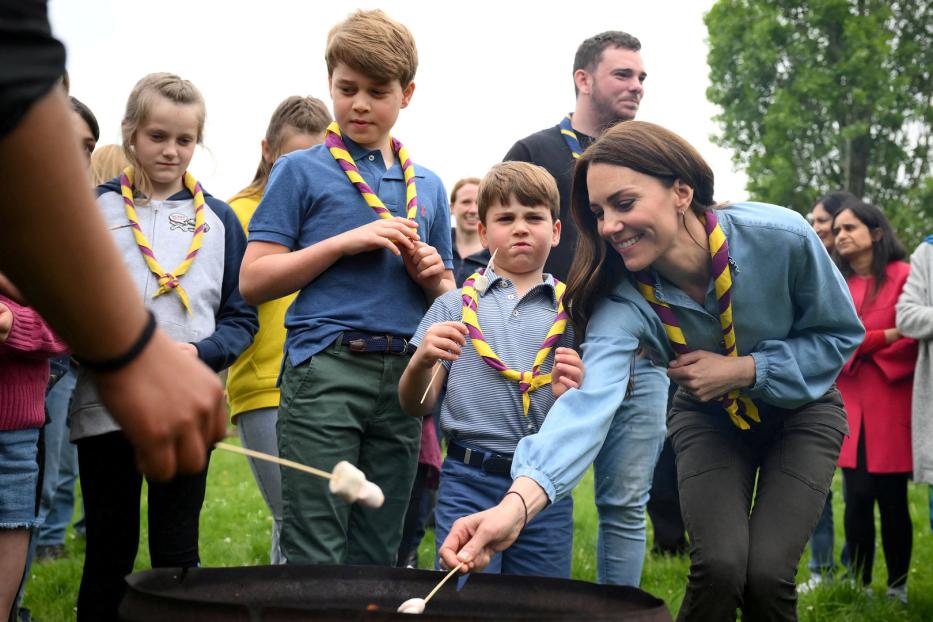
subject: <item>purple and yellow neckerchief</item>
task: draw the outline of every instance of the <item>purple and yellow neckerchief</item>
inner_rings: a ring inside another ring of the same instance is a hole
[[[393,217],[392,213],[388,210],[378,196],[367,184],[360,173],[342,138],[341,130],[337,123],[333,122],[328,126],[325,136],[325,145],[346,175],[349,180],[356,188],[365,201],[380,218],[388,219]],[[407,208],[406,217],[410,220],[414,220],[417,214],[417,198],[414,167],[406,148],[396,138],[390,138],[393,151],[398,159],[403,170],[404,180],[406,184],[406,204]]]
[[[723,231],[719,225],[715,210],[707,210],[703,219],[708,238],[712,272],[718,304],[725,356],[738,357],[731,301],[732,278],[729,266],[728,243]],[[655,292],[656,283],[650,269],[644,269],[634,274],[638,289],[651,306],[660,319],[675,352],[679,355],[691,352],[674,313],[670,306],[657,298]],[[757,407],[751,399],[746,396],[742,396],[739,390],[733,390],[719,398],[733,423],[742,430],[749,430],[750,426],[746,419],[759,423],[760,419]]]
[[[192,314],[189,298],[179,279],[185,274],[192,264],[202,245],[205,232],[205,201],[201,184],[187,171],[183,177],[183,184],[190,191],[194,198],[195,218],[194,234],[185,259],[171,272],[166,271],[157,260],[152,246],[142,231],[136,211],[133,198],[134,168],[132,166],[126,168],[120,176],[121,192],[127,217],[136,243],[149,269],[157,279],[160,287],[153,297],[157,297],[173,290],[177,293],[188,314]]]
[[[561,134],[563,137],[571,152],[574,159],[578,159],[582,156],[583,150],[577,136],[572,127],[572,116],[569,112],[561,121],[559,125]]]
[[[480,327],[477,314],[478,302],[478,293],[474,286],[476,279],[481,275],[478,271],[464,281],[462,289],[462,321],[467,327],[473,346],[484,362],[509,380],[519,383],[519,387],[522,397],[523,415],[528,416],[530,404],[530,392],[551,383],[552,373],[542,374],[540,368],[561,336],[565,331],[568,317],[563,305],[563,298],[566,285],[554,278],[554,287],[558,305],[556,317],[534,359],[532,371],[517,371],[510,368],[498,357],[486,340]]]

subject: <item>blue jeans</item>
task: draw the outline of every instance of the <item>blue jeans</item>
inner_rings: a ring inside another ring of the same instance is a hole
[[[597,582],[604,584],[639,586],[645,554],[646,530],[645,512],[657,460],[663,446],[666,430],[667,390],[668,382],[664,368],[653,366],[644,359],[639,358],[636,365],[632,395],[623,404],[612,420],[606,439],[594,462],[594,476],[595,500],[599,516],[599,525],[597,543]]]
[[[0,431],[0,529],[12,529],[31,528],[36,525],[36,493],[39,475],[38,458],[38,450],[39,428]]]
[[[75,447],[69,440],[68,415],[69,405],[76,381],[74,372],[70,370],[52,387],[46,397],[46,407],[50,422],[44,427],[45,449],[44,477],[39,514],[40,525],[35,540],[38,546],[64,544],[66,527],[70,523],[74,509],[74,491],[77,472],[77,452]]]
[[[280,548],[280,536],[282,524],[282,491],[280,467],[276,464],[252,458],[247,458],[262,496],[270,510],[273,519],[270,564],[284,564],[285,560]],[[238,415],[236,421],[242,445],[246,448],[276,456],[278,456],[278,447],[276,431],[276,424],[278,417],[278,407],[250,410]]]
[[[571,573],[573,530],[573,498],[569,496],[549,506],[531,520],[510,548],[493,556],[484,572],[497,574],[530,575],[569,578]],[[436,527],[435,532],[436,550],[440,548],[456,519],[496,506],[512,484],[511,476],[506,474],[490,474],[479,469],[448,458],[443,462],[435,514]]]

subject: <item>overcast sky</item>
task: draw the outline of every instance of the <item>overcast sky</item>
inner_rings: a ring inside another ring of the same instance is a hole
[[[327,31],[355,8],[380,8],[409,27],[417,41],[420,59],[414,97],[393,132],[408,148],[414,162],[434,169],[449,188],[460,177],[481,176],[517,139],[554,124],[573,107],[572,60],[580,41],[606,29],[624,30],[640,38],[647,79],[638,119],[665,125],[691,142],[708,160],[716,175],[716,200],[745,199],[745,175],[733,170],[729,152],[712,145],[709,138],[719,130],[711,119],[719,110],[707,101],[706,29],[701,19],[713,2],[684,0],[572,2],[489,0],[454,2],[416,0],[348,3],[289,0],[235,1],[185,0],[50,0],[52,31],[67,45],[72,94],[88,104],[101,122],[101,144],[120,141],[119,124],[129,91],[138,79],[149,72],[169,71],[195,82],[208,103],[205,145],[197,154],[190,169],[212,194],[225,199],[250,182],[259,158],[259,144],[274,107],[289,94],[314,95],[330,105],[323,55]]]

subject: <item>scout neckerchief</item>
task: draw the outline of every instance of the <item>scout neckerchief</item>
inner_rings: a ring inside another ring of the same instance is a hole
[[[561,121],[559,125],[561,134],[563,137],[571,152],[574,159],[578,159],[582,156],[583,150],[576,134],[572,128],[572,117],[569,112]]]
[[[391,213],[364,180],[358,169],[343,140],[339,125],[335,121],[327,128],[325,138],[325,145],[345,173],[350,182],[355,186],[365,201],[379,217],[387,219],[393,217]],[[392,148],[401,165],[406,185],[406,197],[407,213],[406,217],[410,220],[414,220],[417,214],[417,198],[414,167],[406,149],[397,139],[391,138]]]
[[[716,296],[719,306],[719,312],[725,355],[737,357],[731,299],[732,280],[729,266],[728,243],[716,217],[715,210],[708,210],[705,214],[704,223],[708,238]],[[659,300],[654,293],[656,284],[650,269],[645,269],[635,273],[638,289],[659,317],[675,351],[680,355],[690,352],[675,314],[669,305]],[[745,431],[751,427],[745,418],[755,422],[760,422],[757,406],[747,397],[741,395],[739,390],[734,390],[719,398],[734,424]]]
[[[535,357],[532,370],[523,372],[511,369],[498,357],[486,340],[479,325],[477,313],[478,303],[478,293],[473,284],[481,273],[475,273],[462,283],[462,321],[467,326],[473,346],[484,362],[509,380],[519,383],[524,416],[528,415],[530,404],[530,392],[551,383],[552,373],[540,374],[540,368],[565,330],[567,321],[567,314],[563,305],[563,297],[566,287],[564,283],[554,279],[555,292],[558,304],[557,314],[553,323]]]
[[[160,265],[155,256],[154,250],[142,231],[135,208],[133,197],[134,167],[127,167],[120,176],[121,191],[127,216],[138,248],[142,254],[147,266],[157,279],[160,287],[154,297],[167,293],[172,290],[176,291],[188,314],[192,314],[189,298],[179,280],[191,266],[202,245],[205,231],[205,201],[201,184],[187,171],[183,177],[183,184],[190,191],[194,198],[195,218],[195,226],[192,240],[184,260],[172,272],[168,272]]]

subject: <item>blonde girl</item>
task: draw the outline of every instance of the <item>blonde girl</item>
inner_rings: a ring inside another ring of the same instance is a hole
[[[238,269],[246,243],[242,230],[229,206],[207,194],[188,170],[196,145],[202,142],[205,117],[204,99],[192,83],[169,73],[155,73],[140,79],[130,94],[122,123],[123,151],[130,164],[118,178],[97,187],[97,201],[126,265],[150,312],[151,322],[164,329],[182,351],[196,357],[216,371],[227,368],[249,344],[256,329],[256,312],[241,300],[238,284]],[[72,403],[72,440],[76,441],[87,522],[87,542],[84,569],[78,599],[77,620],[114,620],[125,588],[123,577],[132,571],[139,542],[139,509],[142,478],[136,469],[132,448],[98,397],[88,372],[80,371]],[[206,482],[206,470],[166,482],[148,482],[149,551],[153,567],[190,567],[198,565],[198,523]],[[179,386],[189,379],[178,377]]]

